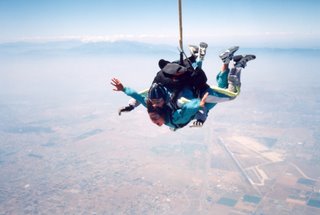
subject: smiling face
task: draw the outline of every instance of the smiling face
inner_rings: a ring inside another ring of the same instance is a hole
[[[150,112],[148,113],[150,118],[153,123],[159,126],[162,126],[164,123],[165,122],[163,117],[157,113],[153,112]]]

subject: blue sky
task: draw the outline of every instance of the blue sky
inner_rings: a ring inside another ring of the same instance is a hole
[[[156,43],[178,43],[178,13],[177,0],[27,0],[0,0],[0,42],[27,40],[57,40],[72,38],[86,40],[115,40],[120,39],[135,40]],[[189,43],[202,40],[221,45],[234,44],[257,47],[313,47],[320,48],[320,28],[318,27],[320,19],[320,1],[315,0],[200,0],[182,0],[183,6],[183,28],[184,42]]]

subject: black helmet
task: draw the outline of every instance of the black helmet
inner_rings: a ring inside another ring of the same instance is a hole
[[[168,92],[166,88],[162,85],[157,83],[153,83],[150,88],[148,94],[148,98],[151,99],[164,99],[166,101],[168,97]]]

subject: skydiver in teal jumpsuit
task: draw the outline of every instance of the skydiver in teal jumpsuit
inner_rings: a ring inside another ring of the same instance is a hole
[[[158,95],[158,98],[153,98],[152,95],[153,89],[149,89],[149,95],[139,93],[132,89],[127,87],[123,87],[122,83],[114,77],[111,84],[116,87],[114,91],[122,91],[136,100],[148,108],[149,117],[153,122],[159,126],[164,124],[175,130],[184,126],[196,117],[198,122],[200,118],[195,116],[202,110],[206,119],[208,111],[214,107],[218,103],[234,99],[238,95],[240,88],[240,77],[241,69],[245,67],[248,61],[255,59],[255,55],[243,55],[233,56],[234,52],[238,50],[238,47],[232,47],[220,55],[220,57],[224,64],[222,69],[217,76],[218,89],[208,88],[201,98],[194,98],[192,92],[188,89],[183,89],[178,100],[178,108],[168,105],[164,105],[165,98],[168,93],[165,87],[160,85],[155,86],[154,90],[161,93],[157,93],[154,95]],[[232,59],[235,64],[231,71],[228,66]],[[228,93],[227,93],[222,89],[228,89]],[[153,103],[152,101],[159,101]]]

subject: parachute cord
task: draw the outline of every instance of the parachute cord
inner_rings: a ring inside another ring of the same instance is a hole
[[[182,20],[182,5],[181,1],[183,0],[178,0],[179,17],[179,44],[181,52],[183,52],[183,35]]]
[[[188,62],[191,66],[192,64],[185,53],[184,54],[183,45],[183,36],[182,19],[182,0],[178,0],[179,19],[179,44],[180,48],[179,46],[180,56],[180,65],[185,66],[184,63],[184,56],[186,60],[187,58],[188,60]],[[193,69],[192,65],[191,68]]]

